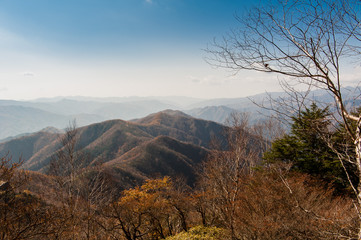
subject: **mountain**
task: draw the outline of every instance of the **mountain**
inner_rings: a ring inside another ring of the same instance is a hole
[[[110,120],[78,128],[78,140],[77,151],[84,153],[86,157],[81,166],[90,168],[100,164],[117,179],[125,179],[137,183],[150,177],[168,175],[175,177],[184,177],[190,185],[195,181],[195,166],[205,159],[211,140],[216,136],[220,138],[226,127],[214,122],[194,118],[188,115],[178,111],[166,110],[143,118],[131,121],[117,120]],[[41,131],[36,133],[16,138],[0,144],[0,154],[11,153],[15,162],[21,156],[23,160],[23,168],[34,171],[47,172],[50,162],[56,151],[60,148],[59,139],[61,135],[57,132]]]
[[[78,126],[83,126],[103,121],[115,119],[132,120],[130,119],[142,118],[152,113],[162,111],[167,109],[180,110],[194,117],[217,122],[224,123],[232,112],[247,112],[251,115],[250,120],[254,121],[264,117],[263,115],[269,115],[270,112],[258,106],[253,102],[269,104],[266,99],[271,96],[273,98],[277,98],[281,97],[287,100],[290,96],[285,93],[279,92],[265,93],[243,98],[201,99],[182,97],[135,97],[113,98],[71,97],[60,97],[45,99],[39,99],[32,101],[22,101],[0,100],[0,139],[6,138],[37,131],[49,126],[62,129],[68,125],[69,121],[76,119]],[[361,101],[358,97],[360,94],[360,88],[347,87],[342,89],[342,95],[346,99],[347,106],[359,106]],[[324,90],[317,90],[309,92],[308,98],[327,105],[334,105],[334,101],[331,95]]]
[[[246,112],[250,114],[250,122],[255,121],[274,113],[270,110],[258,106],[261,105],[272,108],[270,98],[274,100],[276,99],[287,102],[292,98],[294,100],[296,96],[292,96],[284,92],[272,92],[270,93],[263,93],[243,98],[231,98],[211,99],[197,102],[188,107],[184,112],[194,117],[224,123],[231,113]],[[333,96],[325,90],[321,89],[309,91],[305,104],[309,104],[314,101],[325,106],[330,106],[330,111],[336,111],[335,106],[335,102]],[[361,95],[361,89],[358,87],[346,87],[341,89],[341,93],[345,102],[347,107],[351,109],[361,105],[361,100],[359,96]],[[296,97],[300,100],[300,95]]]
[[[200,147],[189,143],[185,143],[169,137],[163,136],[159,136],[136,147],[119,157],[104,164],[108,168],[115,168],[126,169],[133,174],[132,175],[137,176],[141,179],[146,179],[150,177],[172,176],[175,177],[186,178],[189,185],[192,185],[196,179],[196,167],[201,161],[205,159],[208,152],[207,148]]]
[[[152,113],[164,110],[170,108],[179,108],[170,103],[161,101],[154,99],[137,99],[137,101],[121,102],[81,101],[69,99],[47,99],[46,103],[44,99],[38,102],[32,101],[27,102],[21,101],[0,100],[0,139],[3,139],[19,135],[38,131],[46,127],[50,126],[62,129],[66,127],[71,121],[75,119],[78,126],[83,126],[102,121],[114,119],[121,119],[128,120],[136,118],[140,118]]]
[[[225,123],[231,114],[237,112],[237,110],[229,107],[223,106],[209,106],[201,108],[197,108],[185,111],[188,114],[194,117],[203,119],[213,121],[220,123]]]
[[[38,155],[38,156],[52,143],[59,139],[59,134],[43,131],[39,131],[39,132],[16,138],[7,141],[0,144],[0,151],[1,157],[9,153],[12,157],[12,160],[15,162],[21,159],[24,161],[24,165],[30,159]]]
[[[128,120],[136,118],[140,118],[152,113],[164,110],[169,108],[178,109],[177,106],[166,103],[156,100],[149,100],[145,101],[128,102],[122,103],[108,103],[104,104],[90,113],[105,117],[107,119],[121,119]]]
[[[75,119],[78,126],[83,126],[102,121],[113,119],[125,119],[127,120],[135,118],[143,117],[150,114],[173,106],[156,101],[121,103],[108,103],[86,102],[81,102],[73,100],[62,99],[56,102],[41,102],[37,103],[33,102],[27,102],[0,100],[0,139],[17,136],[17,135],[35,132],[50,126],[61,129],[65,128],[69,123]]]
[[[45,100],[38,101],[18,101],[0,100],[0,106],[19,106],[37,109],[54,114],[67,116],[72,115],[85,114],[101,116],[105,120],[113,118],[119,118],[127,120],[138,117],[143,117],[149,114],[169,108],[178,108],[178,107],[169,103],[153,99],[148,99],[132,101],[120,102],[89,101],[82,101],[65,98],[61,99],[48,99],[46,103]]]
[[[58,96],[60,97],[48,98],[42,98],[36,99],[30,102],[39,103],[55,103],[65,99],[70,100],[82,102],[86,102],[109,103],[128,103],[139,102],[156,101],[161,102],[165,104],[176,106],[178,108],[186,108],[190,105],[203,101],[204,99],[180,96],[157,96],[141,97],[137,96],[127,97],[96,97],[74,96]]]
[[[215,122],[194,118],[179,111],[167,110],[154,114],[152,114],[144,118],[137,120],[133,120],[134,123],[140,124],[141,128],[145,131],[150,134],[154,137],[161,135],[169,136],[175,138],[179,140],[206,147],[211,142],[213,137],[217,136],[220,137],[224,131],[225,127]]]
[[[66,116],[49,112],[36,108],[20,106],[21,105],[0,105],[0,139],[6,138],[10,136],[15,136],[21,134],[35,132],[45,128],[46,127],[64,128],[75,118],[79,126],[81,126],[100,121],[104,120],[103,118],[96,115],[87,114],[83,114],[71,115]]]

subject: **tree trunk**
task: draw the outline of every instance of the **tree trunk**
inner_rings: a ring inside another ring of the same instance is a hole
[[[357,192],[358,190],[357,196],[358,200],[357,198],[358,208],[357,207],[358,214],[360,219],[361,218],[361,214],[360,210],[361,206],[361,113],[357,122],[357,126],[355,136],[355,145],[356,161],[358,173],[358,181]],[[361,219],[358,233],[358,239],[361,239]]]

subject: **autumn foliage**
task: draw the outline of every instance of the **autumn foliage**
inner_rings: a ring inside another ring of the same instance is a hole
[[[119,189],[111,175],[100,167],[82,168],[80,163],[84,155],[77,156],[73,154],[76,138],[68,138],[52,163],[50,175],[36,174],[19,169],[21,162],[14,162],[8,155],[0,158],[0,238],[5,240],[14,239],[124,239],[129,240],[182,239],[353,239],[358,235],[358,216],[352,196],[335,191],[334,185],[326,182],[319,176],[294,170],[292,162],[278,161],[262,164],[266,144],[259,129],[250,127],[244,119],[229,129],[226,147],[214,147],[199,167],[197,183],[191,188],[184,179],[165,176],[158,178],[145,180],[142,185],[127,189]],[[41,182],[40,187],[34,187]],[[64,161],[71,167],[65,166]]]

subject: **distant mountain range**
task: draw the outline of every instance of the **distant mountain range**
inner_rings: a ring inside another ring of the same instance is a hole
[[[224,123],[232,112],[249,112],[256,119],[263,116],[257,113],[267,114],[266,110],[260,108],[251,101],[262,102],[269,94],[273,97],[288,97],[283,93],[267,93],[251,96],[247,98],[219,99],[207,99],[209,100],[183,97],[137,97],[115,98],[68,97],[60,97],[44,99],[39,99],[31,101],[22,101],[0,100],[0,142],[8,140],[19,135],[31,133],[42,130],[47,127],[54,127],[60,129],[64,129],[72,120],[76,120],[78,126],[83,126],[107,120],[117,119],[128,120],[141,118],[150,114],[168,109],[179,110],[191,116],[220,123]],[[343,96],[348,96],[351,102],[357,105],[361,101],[356,97],[360,95],[359,89],[348,87],[343,90]],[[311,97],[327,104],[333,102],[332,97],[324,91],[317,90],[310,93]]]
[[[108,172],[116,179],[122,179],[121,183],[124,188],[143,181],[151,177],[167,175],[186,179],[190,186],[195,180],[195,166],[205,159],[211,141],[215,136],[221,139],[226,127],[218,123],[194,118],[179,111],[168,110],[156,113],[134,121],[110,120],[78,128],[79,137],[77,151],[85,153],[87,157],[81,165],[85,168],[90,168],[100,164],[103,170]],[[53,129],[47,129],[36,133],[16,138],[0,144],[0,154],[4,155],[10,151],[14,160],[20,158],[24,161],[22,167],[29,170],[46,173],[52,158],[60,147],[59,140],[61,134]]]
[[[193,184],[196,178],[197,165],[205,159],[210,149],[210,142],[216,138],[224,144],[223,133],[229,128],[222,124],[232,112],[243,111],[254,113],[253,118],[257,119],[259,109],[249,98],[204,100],[177,97],[160,99],[148,98],[114,99],[109,100],[81,98],[61,99],[44,99],[28,102],[0,100],[0,136],[7,137],[0,144],[0,155],[4,156],[9,153],[14,161],[21,158],[23,162],[22,168],[42,174],[47,172],[51,160],[61,146],[59,140],[69,122],[75,119],[79,125],[77,151],[87,156],[82,163],[82,168],[92,171],[100,171],[104,172],[117,183],[118,187],[124,189],[137,185],[150,178],[167,175],[173,177],[179,177],[186,180],[189,185]],[[312,93],[317,101],[332,105],[332,98],[327,94],[316,91]],[[265,98],[266,94],[253,96],[253,101],[260,102]],[[352,104],[361,104],[358,98],[353,98]],[[286,97],[280,93],[273,93],[273,97]],[[184,110],[163,110],[168,108]],[[46,180],[46,176],[36,175]]]

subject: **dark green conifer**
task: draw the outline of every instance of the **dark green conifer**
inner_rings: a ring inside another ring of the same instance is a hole
[[[330,114],[328,107],[321,109],[313,102],[311,106],[300,112],[299,115],[292,118],[291,132],[282,138],[274,141],[270,150],[264,154],[264,158],[268,163],[281,162],[291,163],[293,170],[319,177],[328,182],[332,182],[338,189],[345,188],[347,184],[347,180],[336,153],[332,151],[328,144],[334,132],[330,130],[331,123]]]

